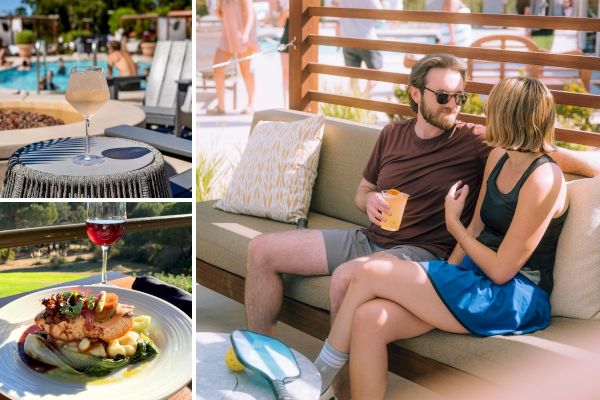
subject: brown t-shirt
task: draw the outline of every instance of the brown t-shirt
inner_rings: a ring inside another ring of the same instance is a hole
[[[443,258],[447,258],[455,245],[455,240],[446,229],[444,201],[449,189],[456,181],[460,180],[469,185],[469,193],[461,219],[466,226],[470,221],[476,205],[487,157],[491,149],[484,141],[485,127],[458,121],[453,128],[433,139],[420,139],[415,132],[416,118],[396,123],[391,123],[384,127],[368,163],[363,172],[363,177],[376,186],[378,191],[394,188],[410,195],[405,210],[399,231],[395,232],[386,231],[373,224],[363,230],[371,241],[384,248],[389,248],[399,245],[412,245],[421,247]]]

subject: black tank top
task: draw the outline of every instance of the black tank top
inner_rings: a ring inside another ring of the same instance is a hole
[[[555,162],[549,156],[543,155],[533,161],[510,192],[505,194],[500,192],[496,184],[497,177],[508,157],[508,154],[504,154],[493,169],[487,181],[486,192],[480,213],[481,218],[485,226],[477,240],[493,250],[497,251],[511,224],[516,208],[520,190],[531,173],[539,166],[548,162]],[[550,293],[553,286],[553,270],[558,239],[566,218],[568,209],[559,217],[552,219],[540,242],[530,257],[522,267],[520,272],[531,280],[541,288]]]

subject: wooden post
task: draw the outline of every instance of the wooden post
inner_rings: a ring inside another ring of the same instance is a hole
[[[289,101],[290,109],[304,111],[317,112],[317,103],[308,101],[307,94],[308,90],[318,90],[318,74],[308,74],[307,65],[310,62],[318,63],[318,46],[306,46],[306,39],[309,34],[318,34],[318,17],[307,18],[306,11],[309,6],[320,6],[320,0],[296,0],[290,2],[289,40],[295,40],[294,45],[289,48]]]

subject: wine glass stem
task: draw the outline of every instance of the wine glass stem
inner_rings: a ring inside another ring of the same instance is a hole
[[[88,160],[90,159],[90,147],[89,132],[89,128],[91,121],[91,117],[87,116],[86,115],[85,120],[86,135],[85,142],[85,159]]]
[[[108,255],[110,250],[110,246],[103,245],[101,246],[102,250],[103,259],[102,263],[101,282],[101,284],[106,285],[107,283],[107,265]]]

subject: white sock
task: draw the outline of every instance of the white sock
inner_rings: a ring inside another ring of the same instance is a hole
[[[314,364],[321,376],[322,382],[321,393],[324,393],[332,383],[333,380],[341,368],[345,365],[349,358],[349,353],[342,352],[337,350],[326,340],[324,345],[318,357],[314,362]]]

